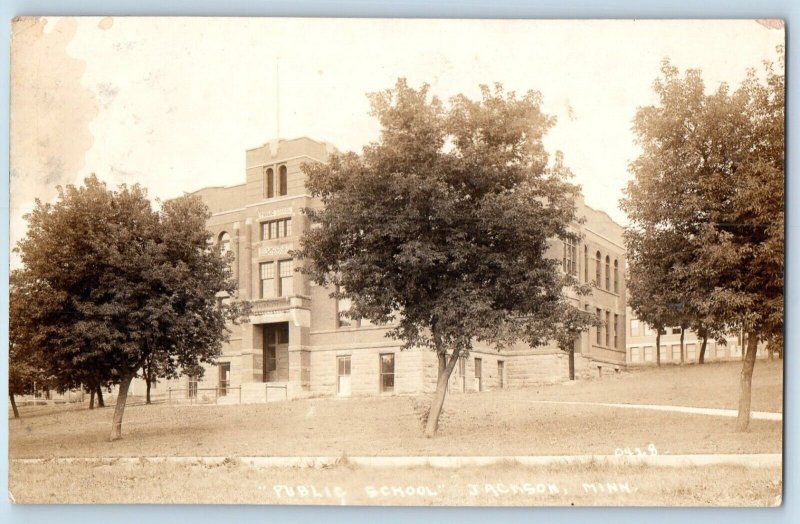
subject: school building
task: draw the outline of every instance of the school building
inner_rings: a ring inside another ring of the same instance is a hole
[[[627,313],[628,322],[627,329],[626,363],[632,366],[655,365],[657,361],[656,354],[656,332],[654,328],[639,320],[629,307]],[[704,358],[705,362],[732,360],[741,360],[746,348],[742,333],[729,335],[724,338],[725,344],[709,338],[707,342]],[[662,364],[678,364],[682,363],[680,338],[682,329],[678,326],[663,328],[660,340],[660,359]],[[694,331],[687,329],[684,334],[684,348],[683,363],[697,363],[702,345],[702,339]],[[757,358],[767,357],[766,343],[760,342],[757,347]]]
[[[339,317],[349,304],[329,297],[332,290],[317,285],[297,271],[289,251],[299,248],[299,239],[310,224],[301,210],[316,203],[306,190],[302,163],[324,162],[335,149],[330,144],[306,138],[287,140],[276,140],[247,151],[244,183],[221,187],[209,187],[196,191],[213,213],[207,225],[220,249],[234,253],[233,274],[238,281],[240,299],[253,301],[253,310],[249,323],[232,327],[233,333],[216,366],[207,368],[200,382],[186,378],[186,391],[215,390],[221,402],[252,402],[312,396],[406,394],[434,391],[437,371],[435,354],[425,347],[401,351],[398,342],[385,337],[388,327]],[[605,213],[586,206],[581,197],[575,206],[583,220],[572,225],[583,237],[579,243],[566,243],[556,239],[550,243],[550,254],[561,261],[563,270],[573,273],[581,281],[595,284],[591,297],[571,297],[574,303],[604,320],[604,327],[587,332],[576,344],[576,369],[579,374],[610,372],[626,363],[625,251],[621,228]],[[533,348],[521,343],[502,352],[480,344],[455,368],[450,388],[454,392],[478,391],[569,379],[567,355],[554,346]]]

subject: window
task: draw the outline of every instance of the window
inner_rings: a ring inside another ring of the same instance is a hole
[[[230,245],[231,241],[230,235],[226,232],[222,232],[219,236],[218,242],[221,255],[226,255],[231,249]]]
[[[645,324],[643,325],[644,329],[644,336],[652,336],[654,335],[654,331],[652,327],[648,325]]]
[[[280,297],[285,297],[290,296],[293,292],[293,260],[284,260],[279,262],[279,278],[280,276],[278,295]]]
[[[640,334],[639,330],[640,328],[639,320],[637,319],[631,319],[630,324],[630,330],[631,336],[639,336]]]
[[[611,313],[607,310],[605,313],[605,321],[606,325],[605,334],[605,346],[610,348],[610,335],[613,328],[610,317]]]
[[[682,327],[675,327],[671,328],[671,333],[674,334],[680,334],[682,329],[680,328]]]
[[[283,196],[287,195],[288,187],[287,189],[288,184],[287,169],[285,165],[281,165],[279,168],[279,195]]]
[[[650,362],[654,361],[654,350],[653,346],[645,346],[644,349],[644,359],[646,362]]]
[[[503,390],[504,386],[504,361],[498,359],[497,363],[498,383],[498,388]]]
[[[261,240],[268,240],[280,238],[290,237],[292,233],[291,224],[291,218],[285,218],[261,223]]]
[[[630,350],[630,361],[633,362],[638,362],[640,361],[640,357],[639,348],[637,347],[631,347]]]
[[[600,287],[601,279],[601,253],[597,250],[596,257],[596,265],[595,286]]]
[[[380,355],[380,392],[394,392],[394,382],[395,362],[393,353]]]
[[[606,290],[610,290],[610,257],[606,255],[605,262],[605,288]]]
[[[619,267],[618,260],[614,259],[614,293],[619,293]]]
[[[351,355],[345,355],[343,356],[337,356],[337,394],[344,396],[349,396],[351,392],[350,382],[351,368]]]
[[[588,282],[589,277],[588,246],[584,246],[584,282]]]
[[[602,325],[598,325],[596,328],[596,344],[601,346],[602,342]],[[598,319],[602,324],[603,318],[602,309],[597,308],[596,313]]]
[[[352,303],[349,298],[338,298],[337,301],[337,327],[346,327],[351,326],[351,319],[342,316],[342,313],[348,312],[350,308]]]
[[[274,170],[271,168],[267,168],[265,171],[264,192],[264,196],[267,198],[274,198]]]
[[[482,392],[482,358],[474,358],[474,373],[477,384],[477,390]]]
[[[188,398],[197,398],[198,382],[198,378],[196,375],[188,376],[188,390],[187,392]]]
[[[618,314],[614,314],[614,343],[613,347],[619,349],[619,338],[618,334],[619,328],[619,316]]]
[[[260,264],[260,298],[275,298],[275,266],[274,262],[266,262]]]
[[[574,240],[568,238],[563,241],[563,256],[562,267],[565,273],[577,275],[577,247]]]
[[[227,391],[230,386],[230,363],[220,363],[219,368],[219,387],[218,391],[220,396],[227,396]]]

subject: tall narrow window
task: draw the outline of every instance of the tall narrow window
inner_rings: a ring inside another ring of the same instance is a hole
[[[584,246],[584,281],[588,283],[589,275],[589,267],[588,246]]]
[[[351,318],[343,317],[342,314],[348,312],[351,306],[351,300],[347,298],[338,298],[337,301],[337,327],[346,327],[351,326]]]
[[[271,262],[260,263],[260,298],[275,298],[275,264]]]
[[[602,329],[603,315],[601,309],[597,308],[596,313],[598,320],[600,323],[596,328],[596,344],[601,346],[602,342]]]
[[[562,264],[564,272],[573,275],[577,275],[577,260],[576,262],[577,254],[576,246],[573,239],[565,239],[563,242],[563,260]]]
[[[267,168],[265,172],[265,177],[264,192],[266,198],[270,198],[274,197],[274,170],[271,168]]]
[[[615,293],[619,293],[619,265],[618,260],[614,259],[614,291]]]
[[[601,283],[601,255],[600,251],[597,251],[596,256],[596,265],[595,286],[600,287]]]
[[[188,377],[188,389],[187,394],[188,398],[197,398],[198,382],[198,378],[195,374]]]
[[[288,187],[288,181],[287,168],[284,164],[279,167],[279,195],[283,196],[287,195]]]
[[[394,386],[395,362],[393,353],[380,354],[380,392],[394,392]]]
[[[293,292],[293,264],[292,260],[279,261],[279,274],[280,278],[279,285],[279,292],[278,296],[283,297],[290,296]]]
[[[618,314],[614,314],[614,346],[612,347],[619,349],[619,338],[618,334],[619,330],[619,316]]]
[[[605,262],[605,288],[606,290],[610,290],[610,257],[606,255]]]
[[[222,232],[219,237],[219,250],[222,255],[226,255],[230,250],[230,245],[231,241],[230,236],[227,232]]]
[[[228,362],[226,363],[219,363],[219,381],[218,392],[219,396],[227,396],[227,391],[230,386],[230,363]]]
[[[605,316],[606,325],[605,336],[605,346],[608,347],[610,346],[610,333],[614,326],[611,323],[610,315],[611,315],[609,311],[606,311]]]

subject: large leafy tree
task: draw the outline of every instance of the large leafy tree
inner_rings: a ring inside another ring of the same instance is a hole
[[[541,111],[540,94],[531,91],[520,98],[498,85],[492,90],[484,86],[479,101],[458,95],[445,104],[428,94],[428,86],[413,89],[401,78],[392,89],[370,95],[372,113],[381,125],[380,140],[365,147],[362,154],[332,154],[327,164],[305,164],[308,190],[322,201],[322,208],[305,210],[313,225],[302,239],[302,248],[296,255],[307,262],[302,269],[318,283],[336,288],[334,296],[351,299],[350,315],[381,323],[396,322],[388,335],[402,341],[402,348],[428,347],[437,354],[438,380],[425,430],[427,436],[435,435],[450,376],[460,356],[466,355],[476,341],[500,347],[521,339],[535,346],[553,337],[555,322],[565,311],[564,288],[575,285],[574,277],[561,273],[558,261],[546,257],[550,239],[577,238],[568,228],[575,215],[574,199],[578,191],[559,156],[550,162],[541,139],[555,121]]]
[[[740,381],[740,400],[737,427],[743,431],[749,424],[751,382],[758,340],[779,338],[783,328],[784,176],[784,76],[767,65],[764,81],[752,70],[741,86],[733,92],[724,84],[708,95],[699,71],[689,70],[683,76],[666,60],[660,77],[654,84],[659,104],[639,109],[633,125],[643,153],[630,166],[635,178],[629,185],[623,205],[632,222],[628,231],[630,272],[646,281],[653,266],[664,269],[638,290],[633,277],[630,292],[632,302],[659,301],[662,309],[670,299],[683,305],[690,324],[704,334],[719,337],[725,331],[743,329],[748,339]],[[664,292],[670,281],[673,291]]]
[[[238,321],[247,310],[247,303],[221,300],[220,295],[235,296],[236,288],[226,259],[209,245],[211,238],[204,225],[210,213],[198,198],[187,196],[165,202],[155,211],[141,186],[124,186],[113,192],[92,175],[79,187],[59,188],[59,199],[53,204],[38,202],[28,217],[28,235],[18,243],[25,279],[35,283],[40,292],[31,297],[38,332],[36,342],[42,360],[63,388],[92,380],[96,384],[118,384],[119,388],[113,417],[111,439],[119,439],[128,389],[135,375],[150,357],[157,354],[163,365],[162,374],[216,360],[227,334],[226,321]]]
[[[32,394],[37,387],[49,388],[53,382],[47,374],[41,361],[41,355],[36,350],[35,344],[37,327],[33,321],[35,317],[30,308],[32,304],[31,296],[39,292],[35,287],[35,283],[24,279],[19,271],[15,271],[9,276],[9,396],[15,418],[19,418],[19,412],[15,399],[16,395]]]

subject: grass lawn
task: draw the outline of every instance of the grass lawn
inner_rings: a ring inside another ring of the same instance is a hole
[[[736,433],[734,418],[588,406],[537,404],[530,400],[579,400],[599,402],[650,403],[735,408],[738,397],[739,362],[640,370],[592,381],[472,394],[448,395],[437,439],[422,438],[418,409],[428,397],[377,397],[342,399],[323,398],[240,406],[190,406],[168,405],[132,406],[125,410],[122,441],[107,442],[113,408],[91,410],[59,408],[48,412],[36,407],[33,413],[22,407],[22,419],[9,421],[9,452],[11,458],[74,456],[240,456],[367,455],[390,456],[415,455],[524,455],[613,454],[616,448],[643,448],[652,442],[660,454],[711,453],[779,453],[782,447],[782,423],[753,420],[748,432]],[[782,396],[782,362],[757,362],[753,390],[753,410],[780,411]]]
[[[781,453],[782,422],[752,421],[748,432],[736,433],[734,418],[578,405],[540,404],[532,401],[545,400],[668,404],[735,409],[737,403],[739,362],[680,368],[640,369],[592,381],[448,396],[437,438],[422,438],[419,414],[428,397],[323,398],[240,406],[137,405],[126,408],[122,441],[107,442],[113,407],[91,410],[79,405],[21,407],[22,419],[9,421],[9,490],[14,500],[21,503],[78,502],[353,504],[417,505],[729,505],[774,506],[780,499],[783,473],[780,467],[707,466],[682,468],[604,464],[525,466],[511,460],[491,466],[442,469],[427,467],[378,468],[349,465],[345,456],[462,455],[545,455],[614,454],[616,448],[644,448],[652,443],[661,454],[724,453]],[[20,464],[14,458],[185,456],[231,456],[223,465],[137,463],[58,463]],[[758,362],[754,378],[753,410],[782,411],[782,362]],[[237,456],[316,456],[343,456],[341,464],[326,468],[259,468],[240,463]]]
[[[518,505],[537,506],[592,505],[774,506],[779,503],[782,483],[780,468],[747,468],[732,466],[695,467],[682,469],[641,466],[601,466],[589,464],[580,466],[526,467],[512,464],[454,469],[417,468],[365,468],[342,465],[327,469],[255,468],[233,462],[217,466],[148,464],[125,465],[45,464],[20,466],[12,463],[10,467],[10,492],[17,503],[210,503],[368,505]]]

